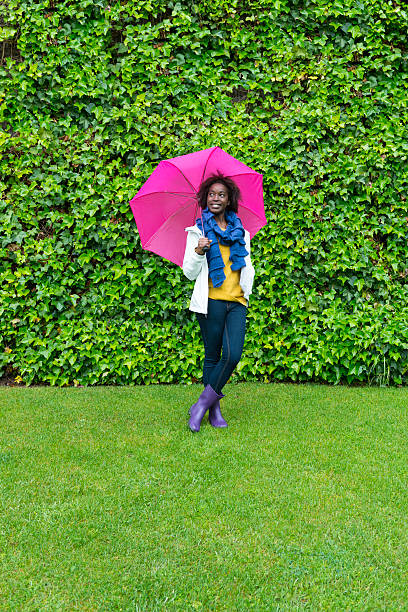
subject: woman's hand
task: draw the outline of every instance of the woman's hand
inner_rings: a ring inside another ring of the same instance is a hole
[[[195,251],[197,254],[204,255],[205,253],[210,247],[212,241],[205,237],[201,237],[198,242],[198,244],[196,248],[195,247]]]

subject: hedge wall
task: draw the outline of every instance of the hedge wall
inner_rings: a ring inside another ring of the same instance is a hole
[[[160,160],[216,145],[263,173],[268,224],[254,239],[252,247],[257,276],[249,313],[248,340],[235,380],[356,382],[404,384],[408,381],[407,142],[407,10],[403,0],[198,0],[194,2],[154,0],[9,1],[0,5],[1,90],[0,94],[1,240],[1,375],[23,383],[78,384],[121,384],[199,381],[202,350],[197,324],[187,308],[192,285],[176,267],[142,250],[128,203]]]

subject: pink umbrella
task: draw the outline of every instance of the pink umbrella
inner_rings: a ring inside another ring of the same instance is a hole
[[[142,247],[159,255],[181,266],[183,261],[186,239],[185,228],[194,224],[199,212],[197,194],[200,184],[212,174],[220,172],[233,179],[240,189],[242,198],[239,204],[238,215],[251,237],[266,224],[263,200],[262,176],[218,147],[214,147],[160,162],[149,178],[130,202],[141,240]]]

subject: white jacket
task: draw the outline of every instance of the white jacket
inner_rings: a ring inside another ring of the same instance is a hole
[[[196,224],[184,230],[188,232],[185,253],[183,263],[183,272],[189,280],[195,280],[194,288],[189,307],[192,311],[204,314],[207,314],[208,308],[208,295],[209,291],[208,282],[208,265],[206,255],[200,255],[195,252],[199,238],[202,237],[202,233]],[[240,285],[244,293],[244,296],[247,302],[252,291],[254,276],[254,269],[250,257],[250,236],[248,231],[245,231],[245,247],[248,253],[245,259],[246,266],[240,269]]]

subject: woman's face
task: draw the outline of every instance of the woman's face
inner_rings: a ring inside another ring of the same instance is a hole
[[[207,200],[207,206],[210,212],[217,216],[223,214],[229,202],[228,191],[226,187],[221,183],[216,182],[210,186],[208,193]]]

